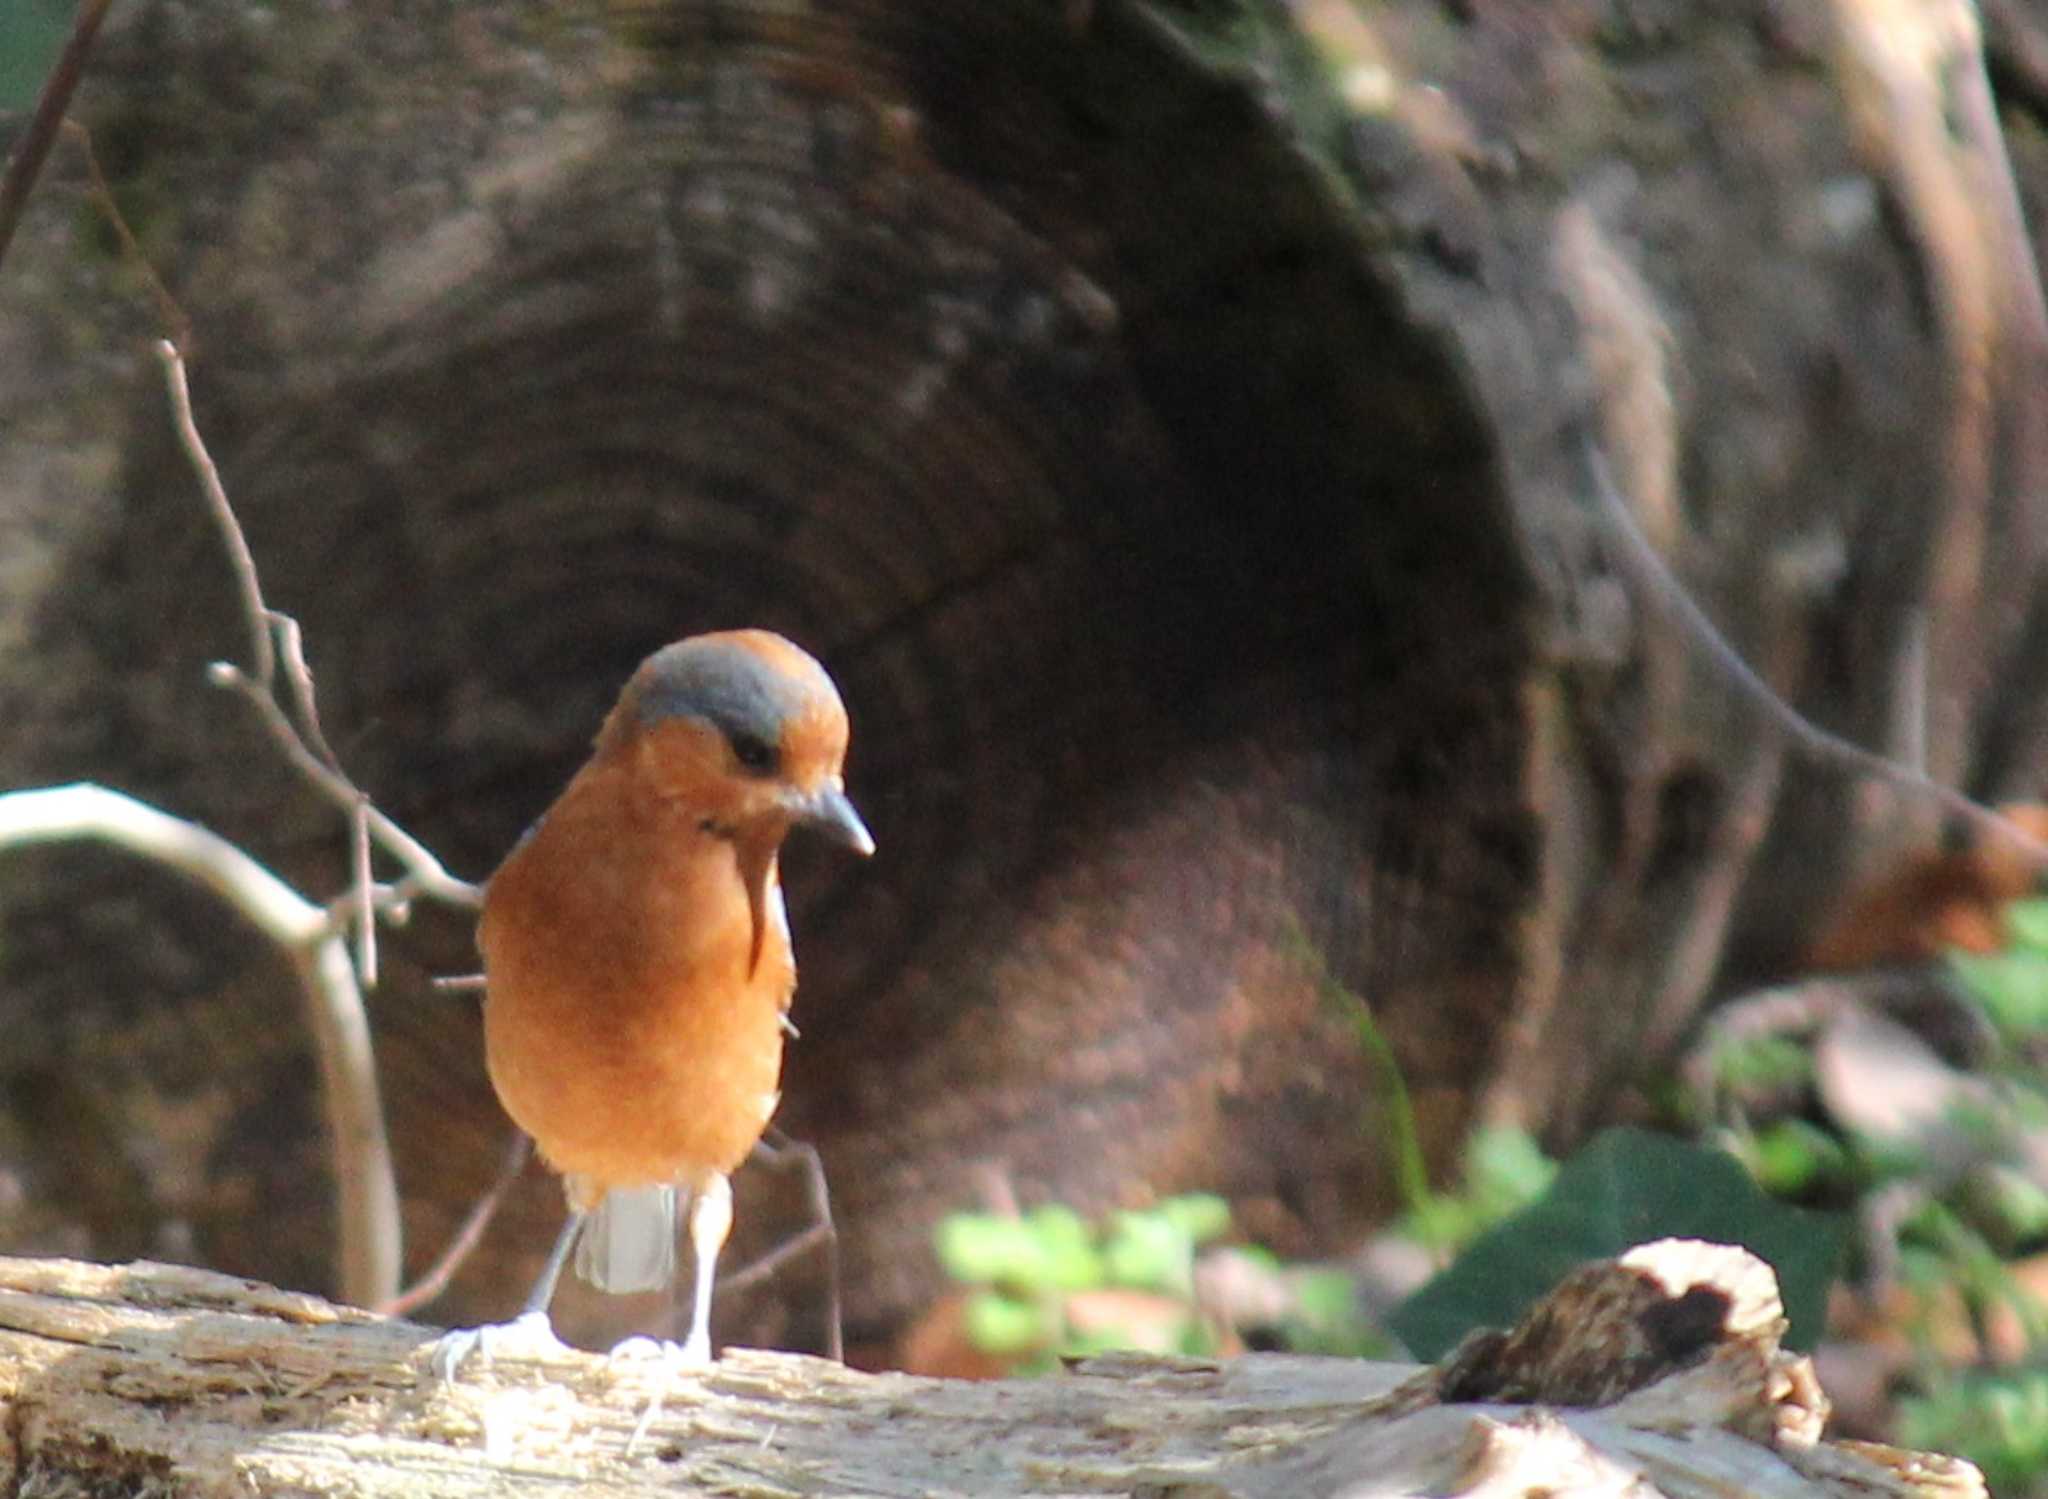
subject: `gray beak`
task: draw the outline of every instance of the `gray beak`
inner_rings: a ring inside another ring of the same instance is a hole
[[[812,796],[802,799],[796,809],[798,818],[861,856],[873,855],[876,843],[851,801],[839,787],[828,785]]]

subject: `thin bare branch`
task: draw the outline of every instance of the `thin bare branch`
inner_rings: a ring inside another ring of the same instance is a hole
[[[219,897],[289,956],[298,977],[321,1074],[323,1106],[339,1185],[340,1281],[347,1299],[372,1306],[395,1293],[401,1259],[398,1198],[362,997],[345,947],[324,910],[304,898],[235,845],[208,830],[103,787],[84,783],[0,794],[0,849],[93,838],[136,854],[191,879]]]
[[[355,932],[357,971],[365,988],[375,988],[378,973],[377,936],[378,893],[371,856],[372,844],[368,823],[369,799],[347,776],[324,733],[319,716],[312,669],[305,656],[302,629],[295,617],[281,613],[272,614],[284,678],[296,714],[295,737],[336,777],[346,782],[356,793],[348,811],[351,871],[351,923]]]
[[[766,1281],[785,1265],[821,1242],[831,1242],[835,1237],[829,1225],[814,1223],[785,1239],[739,1269],[720,1275],[714,1297],[719,1300]]]
[[[45,81],[29,123],[0,180],[0,262],[4,258],[84,69],[84,64],[112,0],[81,0],[66,45]]]
[[[338,774],[343,773],[339,760],[326,739],[319,717],[312,669],[304,654],[303,631],[297,620],[290,615],[275,614],[276,633],[297,719],[297,731],[321,761]]]
[[[767,1279],[789,1261],[814,1248],[820,1248],[824,1258],[827,1292],[827,1355],[836,1361],[844,1362],[841,1270],[838,1237],[822,1158],[815,1147],[772,1128],[755,1146],[751,1158],[776,1171],[796,1170],[803,1175],[812,1216],[812,1224],[738,1270],[720,1278],[715,1294],[721,1297]]]
[[[201,483],[235,571],[251,638],[253,665],[248,672],[228,662],[214,662],[208,675],[215,684],[236,690],[255,707],[268,732],[296,769],[351,819],[360,816],[371,840],[405,869],[415,892],[472,910],[480,904],[480,888],[451,874],[431,851],[373,805],[341,769],[319,726],[310,669],[305,662],[300,628],[290,616],[272,612],[264,602],[252,552],[194,420],[183,360],[174,344],[162,340],[156,349],[164,365],[181,441]],[[277,701],[275,690],[280,639],[288,684],[298,711],[299,722]],[[359,880],[366,892],[376,887]]]
[[[184,362],[175,345],[161,339],[155,349],[165,368],[166,381],[181,442],[199,478],[234,571],[251,637],[251,676],[266,695],[271,688],[276,668],[271,616],[265,604],[253,556],[233,511],[215,466],[198,431],[194,417]]]
[[[267,608],[251,549],[194,419],[184,361],[174,343],[158,344],[181,441],[204,490],[236,576],[251,640],[252,664],[248,672],[228,662],[212,663],[209,679],[244,696],[291,765],[346,814],[350,830],[351,891],[346,903],[317,913],[319,935],[290,948],[308,994],[346,995],[351,1020],[312,1014],[326,1091],[331,1100],[358,1100],[367,1086],[370,1109],[333,1107],[330,1122],[341,1201],[343,1276],[353,1298],[366,1304],[388,1300],[397,1290],[399,1243],[395,1199],[360,994],[377,979],[376,923],[381,910],[400,920],[419,892],[471,909],[481,900],[477,888],[452,876],[426,847],[378,810],[342,769],[319,723],[313,677],[297,621]],[[381,847],[406,869],[404,880],[387,887],[376,882],[372,847]],[[366,1263],[359,1236],[389,1219],[388,1235],[374,1244],[381,1258]],[[280,666],[295,715],[281,702],[277,680]],[[352,928],[357,942],[352,964],[342,934]]]
[[[493,1182],[473,1207],[441,1256],[421,1279],[374,1309],[387,1316],[404,1316],[441,1295],[458,1269],[473,1251],[509,1189],[523,1171],[532,1153],[532,1139],[522,1131],[515,1130]]]
[[[88,176],[88,195],[112,228],[121,244],[124,261],[142,276],[155,303],[164,335],[182,350],[192,347],[191,321],[165,285],[141,247],[120,208],[99,163],[89,129],[68,118],[63,123],[64,134],[77,144]]]
[[[1835,763],[1931,801],[1984,835],[2010,845],[2038,869],[2048,869],[2048,845],[1992,809],[1922,773],[1866,749],[1815,724],[1789,705],[1753,670],[1701,609],[1637,526],[1628,505],[1616,489],[1600,446],[1588,438],[1583,444],[1601,515],[1621,544],[1621,559],[1641,594],[1675,618],[1683,632],[1701,648],[1733,686],[1796,749],[1824,763]]]
[[[354,925],[357,943],[356,967],[365,988],[374,988],[377,981],[378,966],[376,940],[377,914],[377,886],[372,865],[372,846],[368,825],[369,798],[362,796],[358,800],[349,818],[353,893],[355,898]]]
[[[346,776],[329,768],[303,742],[285,711],[249,677],[229,662],[215,662],[209,672],[213,683],[235,690],[253,705],[275,742],[299,772],[343,811],[353,812],[363,794]],[[450,873],[433,853],[373,805],[364,807],[365,820],[376,845],[405,868],[412,894],[421,894],[472,910],[481,904],[481,888]]]

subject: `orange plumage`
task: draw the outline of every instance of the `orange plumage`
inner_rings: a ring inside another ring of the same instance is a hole
[[[569,1246],[590,1219],[578,1270],[608,1290],[640,1289],[664,1281],[672,1264],[674,1193],[693,1199],[691,1228],[698,1255],[697,1308],[686,1353],[707,1357],[710,1268],[730,1220],[728,1176],[756,1145],[776,1106],[784,1030],[797,974],[776,870],[779,846],[793,824],[814,824],[863,854],[873,844],[842,788],[848,721],[835,687],[816,660],[776,634],[749,630],[694,637],[655,653],[634,674],[598,735],[592,756],[487,884],[479,934],[486,976],[485,1031],[488,1071],[502,1104],[566,1181],[571,1220],[526,1310],[543,1313]]]

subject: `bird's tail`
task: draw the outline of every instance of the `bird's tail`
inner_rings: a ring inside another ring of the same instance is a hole
[[[590,1215],[576,1248],[575,1267],[578,1277],[605,1292],[620,1294],[666,1288],[672,1282],[676,1267],[678,1191],[671,1185],[611,1189]]]

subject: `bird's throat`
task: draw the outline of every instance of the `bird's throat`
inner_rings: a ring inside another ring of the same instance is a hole
[[[733,840],[738,870],[746,892],[751,924],[748,975],[750,979],[757,973],[764,950],[769,914],[770,889],[776,878],[776,841],[741,837]]]

